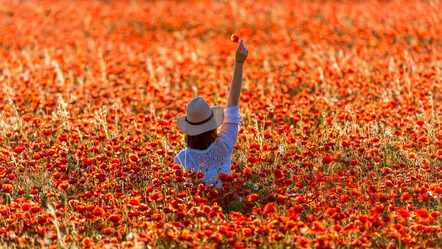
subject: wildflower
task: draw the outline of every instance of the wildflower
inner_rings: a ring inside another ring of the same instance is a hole
[[[326,164],[330,164],[333,160],[330,156],[325,156],[322,158],[322,162]]]
[[[105,228],[103,229],[103,233],[106,235],[110,235],[114,233],[114,229],[110,227]]]
[[[139,160],[138,156],[134,154],[130,154],[129,157],[130,162],[135,163]]]
[[[120,215],[116,214],[113,214],[109,216],[109,220],[114,223],[119,223],[122,219]]]
[[[2,187],[3,192],[8,193],[12,192],[13,187],[12,184],[4,184]]]
[[[237,43],[239,42],[239,36],[235,34],[232,34],[231,37],[232,42]]]
[[[58,189],[62,191],[68,191],[66,190],[70,189],[70,184],[66,182],[63,182],[58,185]]]
[[[249,194],[248,201],[251,202],[256,202],[259,198],[260,197],[256,194],[251,194],[250,196]]]
[[[275,177],[275,178],[280,179],[284,178],[285,176],[283,172],[279,169],[275,169],[273,172],[273,173]]]

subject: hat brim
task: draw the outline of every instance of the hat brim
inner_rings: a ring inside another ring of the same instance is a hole
[[[224,111],[222,107],[220,106],[214,106],[210,108],[213,112],[213,117],[207,122],[203,124],[199,125],[193,125],[189,123],[185,120],[187,115],[180,116],[177,120],[177,126],[179,130],[185,134],[192,136],[198,135],[203,133],[214,129],[217,128],[222,125],[224,118]]]

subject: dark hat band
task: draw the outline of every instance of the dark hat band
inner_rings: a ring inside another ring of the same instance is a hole
[[[200,122],[191,122],[187,119],[187,115],[185,118],[186,122],[187,122],[192,125],[199,125],[203,124],[207,122],[211,119],[212,119],[213,115],[213,109],[212,112],[209,118],[207,118],[207,119]]]

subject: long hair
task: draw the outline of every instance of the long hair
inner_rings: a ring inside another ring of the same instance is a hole
[[[217,130],[216,128],[195,136],[185,135],[185,141],[187,145],[188,148],[199,150],[204,150],[208,148],[216,139],[218,136]]]

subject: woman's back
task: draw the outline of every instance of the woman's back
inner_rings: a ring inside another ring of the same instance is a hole
[[[221,187],[221,183],[217,179],[217,175],[220,173],[230,174],[231,160],[234,147],[237,139],[237,135],[240,127],[242,118],[240,115],[238,106],[227,107],[224,111],[225,120],[215,141],[205,150],[187,149],[181,151],[175,158],[175,163],[182,165],[187,170],[193,169],[196,172],[202,172],[205,177],[201,180],[207,184],[213,184],[217,187]]]

